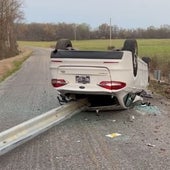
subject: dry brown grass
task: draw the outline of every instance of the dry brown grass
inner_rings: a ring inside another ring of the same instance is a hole
[[[32,52],[30,49],[22,48],[24,49],[22,49],[20,54],[14,57],[9,58],[1,60],[0,61],[0,82],[2,81],[10,75],[19,69],[22,63],[29,57]]]
[[[170,99],[170,84],[163,82],[158,83],[157,81],[153,80],[152,79],[149,83],[149,89],[153,92],[161,95],[167,97],[165,98]]]

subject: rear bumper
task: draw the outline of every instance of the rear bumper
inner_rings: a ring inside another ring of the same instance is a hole
[[[78,91],[62,90],[57,91],[60,92],[58,93],[64,96],[65,95],[77,95],[86,96],[90,98],[90,96],[101,96],[99,97],[106,96],[110,96],[110,98],[116,97],[119,104],[120,104],[121,108],[127,109],[125,108],[127,108],[124,103],[124,98],[129,92],[125,90],[123,90],[116,92],[108,92],[96,91],[90,92],[92,91]],[[98,100],[98,97],[95,99]],[[103,98],[104,100],[104,97]]]

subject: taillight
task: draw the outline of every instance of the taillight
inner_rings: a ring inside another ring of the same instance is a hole
[[[52,78],[51,83],[53,86],[53,87],[57,87],[55,88],[63,86],[67,84],[65,80],[63,79],[53,79]]]
[[[117,81],[103,81],[99,83],[99,86],[105,88],[109,90],[118,90],[124,88],[126,85],[126,83]]]

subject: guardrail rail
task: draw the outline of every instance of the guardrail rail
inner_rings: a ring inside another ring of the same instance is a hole
[[[73,101],[59,107],[55,109],[51,110],[36,117],[20,124],[11,128],[0,133],[0,156],[10,151],[20,145],[40,134],[63,121],[84,110],[88,107],[89,103],[86,99],[82,99],[78,101]]]

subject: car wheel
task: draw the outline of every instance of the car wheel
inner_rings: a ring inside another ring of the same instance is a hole
[[[68,50],[70,47],[72,50],[72,44],[70,40],[68,39],[61,39],[57,41],[56,48],[54,49],[59,50],[57,49]]]
[[[134,39],[127,39],[129,40],[125,40],[124,45],[122,49],[123,50],[131,51],[132,53],[132,57],[133,71],[134,76],[136,77],[138,68],[138,58],[137,60],[138,52],[138,48],[137,41]]]

